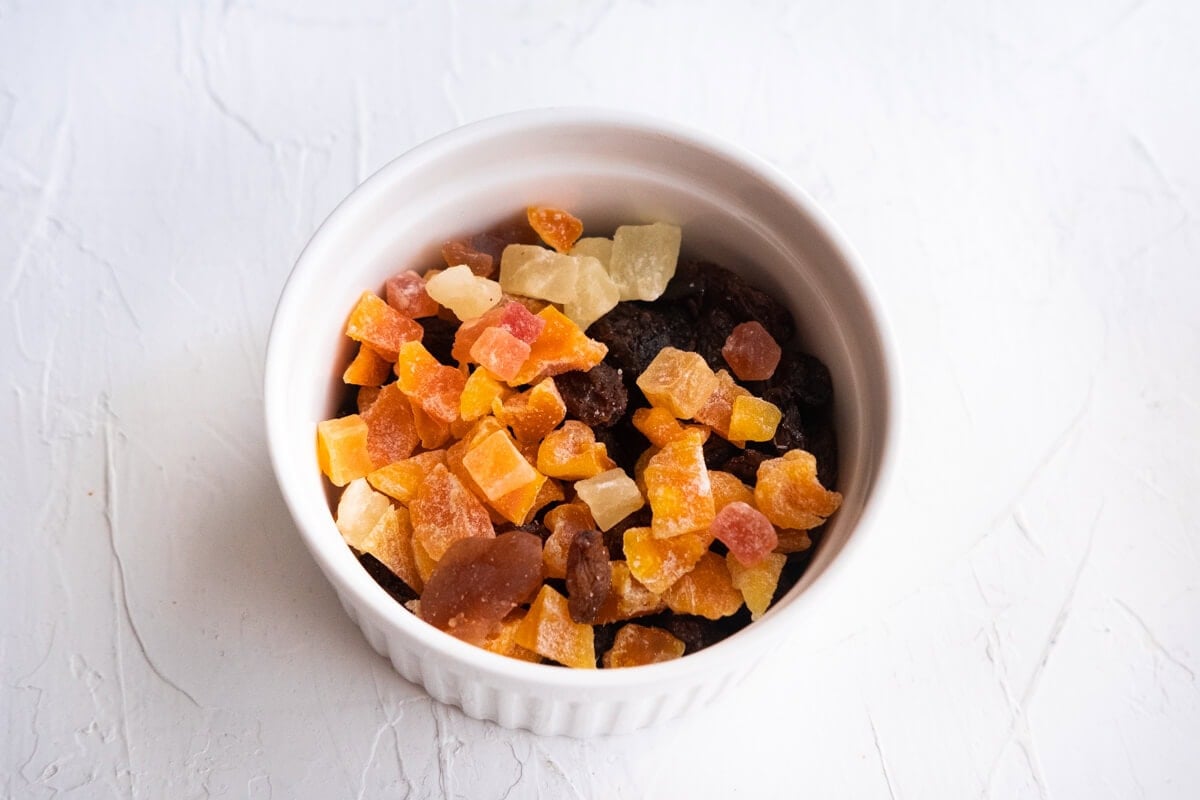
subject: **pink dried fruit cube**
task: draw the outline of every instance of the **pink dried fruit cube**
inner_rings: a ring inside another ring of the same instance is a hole
[[[779,345],[762,324],[756,321],[737,324],[727,338],[722,350],[723,357],[739,380],[746,381],[758,381],[770,379],[779,363],[782,351]]]

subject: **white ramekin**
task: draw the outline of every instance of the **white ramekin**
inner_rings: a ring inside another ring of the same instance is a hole
[[[838,614],[826,588],[855,581],[853,560],[871,529],[893,458],[897,405],[894,355],[875,293],[853,250],[813,201],[768,163],[709,136],[640,117],[604,111],[544,110],[506,115],[459,128],[401,155],[353,191],[323,223],[301,255],[281,295],[271,330],[265,370],[265,411],[270,450],[279,485],[303,538],[349,614],[375,649],[389,658],[401,675],[472,716],[543,733],[581,737],[633,730],[686,712],[728,690],[784,637],[802,636],[813,619],[836,625]],[[846,497],[808,571],[787,596],[759,621],[721,643],[673,662],[622,670],[579,671],[512,660],[467,645],[423,623],[391,599],[363,570],[336,530],[316,457],[315,425],[335,412],[341,391],[340,374],[350,354],[342,333],[349,309],[363,289],[376,289],[396,270],[437,265],[440,243],[511,217],[533,202],[571,209],[594,232],[610,232],[618,224],[669,220],[683,227],[684,250],[740,271],[756,284],[771,290],[792,309],[805,347],[825,361],[833,375],[841,461],[839,489]]]

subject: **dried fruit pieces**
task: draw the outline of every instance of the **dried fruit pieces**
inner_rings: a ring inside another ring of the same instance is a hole
[[[816,473],[816,459],[808,452],[793,449],[780,458],[764,461],[758,468],[755,496],[757,508],[774,524],[782,528],[806,530],[820,525],[840,507],[842,498],[840,493],[824,489],[818,481]]]
[[[780,346],[762,324],[756,321],[737,324],[727,338],[721,352],[725,360],[740,381],[755,381],[766,380],[772,377],[783,353]]]
[[[638,666],[669,661],[683,656],[685,649],[685,643],[663,630],[630,623],[623,626],[617,633],[611,648],[603,657],[602,663],[605,668],[617,668]]]
[[[570,617],[567,599],[549,586],[544,584],[517,630],[516,643],[523,647],[564,665],[577,668],[592,669],[596,667],[594,632],[591,625],[574,622]]]
[[[416,495],[427,474],[438,464],[445,464],[445,451],[440,449],[428,451],[391,463],[368,474],[366,478],[372,487],[403,504],[408,504]]]
[[[667,539],[655,538],[651,528],[629,528],[624,534],[624,550],[629,571],[634,579],[656,595],[661,595],[683,576],[693,569],[712,541],[712,537],[700,532],[685,534]]]
[[[669,347],[662,349],[637,379],[636,383],[652,406],[666,409],[680,419],[690,419],[697,413],[717,388],[719,379],[698,354]]]
[[[587,329],[591,324],[614,308],[620,300],[620,289],[610,276],[604,265],[597,259],[590,257],[579,257],[578,262],[574,297],[564,302],[563,312],[583,330]]]
[[[340,418],[322,421],[317,425],[318,463],[321,470],[335,486],[341,487],[356,479],[361,478],[374,469],[374,463],[368,451],[368,426],[360,415],[355,414]]]
[[[447,267],[466,265],[475,275],[489,279],[495,271],[495,263],[506,244],[503,240],[485,234],[466,240],[455,240],[444,243],[441,252]]]
[[[778,543],[778,537],[776,530],[767,517],[747,503],[740,501],[733,501],[728,504],[717,514],[709,528],[714,537],[726,545],[733,556],[744,565],[751,565],[759,562],[775,549]]]
[[[662,294],[676,269],[681,243],[681,228],[660,222],[648,225],[618,227],[614,235],[611,259],[608,265],[609,273],[620,290],[620,300],[656,300]]]
[[[483,368],[473,370],[466,380],[460,397],[459,414],[464,421],[473,421],[492,412],[493,400],[505,401],[514,391]]]
[[[772,439],[782,416],[780,410],[770,402],[751,396],[738,396],[733,402],[729,424],[728,437],[731,441],[753,441],[764,442]]]
[[[568,549],[566,576],[569,612],[573,622],[593,624],[599,611],[607,598],[611,587],[612,576],[608,550],[605,545],[603,536],[598,530],[585,530],[577,533],[572,539]]]
[[[588,507],[598,527],[604,532],[644,505],[645,501],[635,482],[621,468],[613,468],[588,479],[579,481],[575,485],[575,490],[578,496]]]
[[[469,449],[462,459],[463,465],[489,500],[494,501],[509,493],[536,483],[541,476],[538,471],[530,465],[516,448],[507,431],[499,430],[486,437]]]
[[[564,420],[566,412],[565,405],[552,379],[546,378],[528,390],[501,401],[497,398],[493,403],[493,413],[500,423],[511,428],[515,437],[523,443],[537,443]]]
[[[608,457],[605,444],[596,442],[595,435],[591,428],[580,422],[568,420],[559,429],[546,434],[538,449],[537,467],[544,475],[567,480],[579,480],[591,478],[616,466]]]
[[[396,362],[397,386],[435,420],[448,424],[458,419],[461,396],[466,383],[466,376],[458,370],[441,364],[418,342],[410,342],[401,346]]]
[[[360,551],[370,554],[414,591],[420,593],[423,588],[423,581],[417,569],[412,544],[412,531],[409,513],[406,508],[390,506],[380,518],[372,529],[361,542]]]
[[[339,500],[334,522],[347,543],[358,550],[363,551],[363,542],[387,510],[392,506],[387,497],[373,490],[365,479],[359,478],[348,483]]]
[[[417,445],[419,439],[409,400],[394,382],[382,387],[374,402],[360,415],[368,428],[367,448],[375,468],[408,458]]]
[[[506,292],[561,303],[571,302],[575,299],[579,265],[579,258],[552,252],[536,245],[511,245],[505,248],[501,262],[499,280],[501,288]]]
[[[502,295],[501,286],[497,282],[475,275],[466,264],[447,268],[426,281],[426,290],[429,296],[441,305],[449,309],[461,320],[469,320],[477,318],[499,303]]]
[[[588,370],[601,362],[608,351],[601,343],[588,338],[577,325],[552,306],[548,306],[535,315],[544,321],[544,328],[531,345],[531,353],[521,371],[508,383],[513,386],[533,382],[540,377],[551,376],[574,370]]]
[[[747,397],[752,396],[749,391],[735,383],[727,371],[719,369],[715,374],[717,381],[716,387],[694,416],[695,420],[710,427],[726,440],[736,441],[729,429],[732,416],[733,405],[739,397]]]
[[[709,619],[719,619],[736,613],[744,601],[741,593],[733,584],[729,569],[724,558],[710,551],[704,553],[692,569],[682,576],[662,595],[669,609],[677,613],[699,616]]]
[[[381,386],[392,374],[392,364],[374,351],[367,344],[361,344],[355,357],[343,373],[343,381],[347,384],[362,386]]]
[[[472,360],[488,370],[500,380],[507,381],[515,377],[529,356],[531,348],[529,344],[519,339],[502,327],[488,327],[480,336],[471,347],[470,354]]]
[[[396,311],[375,294],[369,291],[363,293],[351,314],[346,327],[346,335],[353,340],[366,344],[387,360],[394,361],[401,344],[411,341],[420,341],[423,331],[420,324]]]
[[[545,514],[545,525],[551,532],[543,547],[543,562],[547,577],[562,579],[566,577],[568,556],[571,540],[581,531],[590,530],[595,527],[595,522],[586,505],[580,502],[573,502],[557,506]]]
[[[599,624],[606,624],[658,613],[665,609],[665,604],[660,597],[641,584],[633,575],[625,560],[610,561],[611,584],[608,595],[597,614],[595,622]]]
[[[445,467],[439,464],[434,467],[410,504],[410,511],[414,540],[436,564],[452,544],[461,539],[475,537],[493,537],[495,533],[487,511],[473,493],[464,486],[462,482]]]
[[[645,471],[646,495],[653,512],[652,528],[656,537],[667,538],[707,528],[715,516],[712,488],[704,461],[701,436],[694,432],[688,433],[669,443],[650,459]]]
[[[560,209],[541,206],[530,206],[527,210],[527,216],[530,226],[544,241],[560,253],[567,253],[582,233],[583,225],[581,221],[569,213]]]
[[[733,586],[742,594],[745,604],[750,611],[752,620],[758,619],[768,608],[776,592],[783,567],[786,562],[786,556],[779,553],[772,553],[756,563],[748,566],[744,564],[730,554],[726,559],[726,565],[729,571]]]
[[[415,271],[407,270],[390,277],[385,285],[385,295],[387,304],[402,314],[412,319],[436,316],[440,309],[438,302],[430,297],[426,289],[425,279]]]

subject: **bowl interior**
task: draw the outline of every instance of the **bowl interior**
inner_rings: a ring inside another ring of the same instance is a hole
[[[806,575],[766,619],[796,599],[829,566],[855,530],[880,475],[890,424],[889,360],[869,291],[847,259],[852,258],[811,203],[756,160],[688,135],[616,122],[563,120],[552,117],[537,124],[497,121],[460,130],[406,154],[365,183],[338,208],[310,243],[285,289],[272,331],[267,378],[268,422],[276,467],[288,501],[313,550],[338,570],[361,571],[333,525],[315,454],[315,423],[334,414],[343,393],[340,375],[351,353],[342,332],[349,311],[363,289],[378,290],[389,275],[406,268],[421,270],[440,264],[440,244],[447,239],[482,231],[536,203],[568,208],[586,223],[585,235],[610,235],[618,224],[669,221],[682,226],[685,251],[732,268],[785,302],[795,317],[803,348],[821,358],[831,370],[835,388],[835,416],[840,452],[839,488],[845,499]]]

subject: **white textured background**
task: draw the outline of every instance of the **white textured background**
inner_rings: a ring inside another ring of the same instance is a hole
[[[65,2],[0,0],[0,513],[0,795],[16,797],[552,797],[1193,798],[1200,794],[1200,547],[1200,323],[1200,4],[1192,2],[568,3]],[[873,556],[887,577],[861,588],[879,612],[824,648],[797,641],[714,710],[658,730],[596,742],[544,739],[469,720],[399,679],[346,619],[295,533],[269,472],[260,413],[262,355],[272,307],[293,260],[316,225],[359,180],[412,145],[462,123],[518,107],[599,104],[654,113],[729,137],[781,165],[839,221],[870,265],[892,316],[907,372],[902,476]]]

